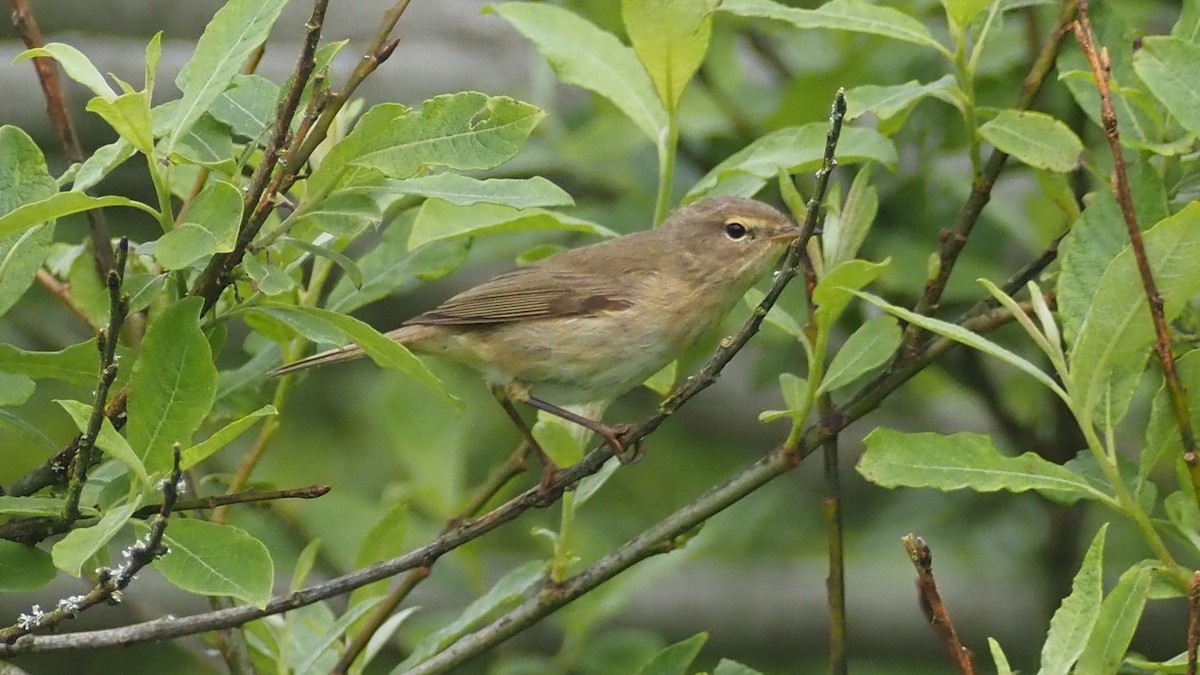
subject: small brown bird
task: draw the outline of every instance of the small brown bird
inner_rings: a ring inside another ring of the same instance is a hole
[[[674,212],[660,227],[560,253],[537,263],[503,274],[455,296],[434,309],[410,319],[386,335],[414,351],[439,356],[471,366],[483,374],[552,475],[555,467],[536,445],[511,401],[521,401],[586,427],[603,437],[622,458],[621,427],[613,428],[559,407],[613,400],[646,380],[714,329],[800,232],[780,211],[758,201],[728,196],[699,200]],[[355,345],[322,352],[277,369],[279,376],[309,367],[361,358],[365,353]]]

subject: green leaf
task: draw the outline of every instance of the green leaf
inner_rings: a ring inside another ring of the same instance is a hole
[[[874,295],[855,291],[855,294],[898,318],[945,337],[978,350],[1012,365],[1032,376],[1061,398],[1067,401],[1067,394],[1049,375],[1027,360],[1013,352],[989,340],[958,325],[918,314],[904,308],[892,305]]]
[[[124,137],[99,148],[83,161],[75,175],[71,190],[82,192],[88,190],[99,182],[116,168],[137,153],[132,145]]]
[[[34,57],[46,57],[55,59],[62,67],[67,76],[91,90],[95,95],[110,100],[117,97],[116,92],[112,89],[99,71],[83,53],[73,46],[63,43],[51,42],[42,47],[26,50],[13,59],[14,64]]]
[[[653,84],[642,67],[633,49],[624,45],[614,36],[568,10],[550,5],[527,2],[511,2],[484,8],[505,19],[535,45],[563,82],[588,89],[609,100],[622,112],[658,147],[664,143],[667,120],[666,112],[656,96]]]
[[[279,91],[278,85],[262,76],[238,74],[233,77],[232,86],[222,92],[213,102],[208,112],[218,120],[229,126],[235,135],[252,140],[257,140],[263,137],[267,129],[273,124]]]
[[[1200,134],[1200,85],[1187,74],[1200,71],[1200,45],[1174,37],[1150,36],[1142,40],[1140,49],[1134,51],[1133,62],[1135,70],[1152,94],[1158,99],[1183,127],[1194,134]]]
[[[158,214],[153,208],[140,202],[123,197],[112,195],[100,197],[94,197],[78,192],[71,191],[56,193],[48,197],[22,205],[0,217],[0,237],[6,237],[52,219],[90,210],[115,206],[125,206],[139,209],[157,218]]]
[[[877,214],[879,201],[877,191],[870,183],[871,165],[867,165],[858,171],[846,196],[845,201],[838,210],[830,209],[826,216],[821,242],[826,269],[831,269],[847,261],[855,259],[869,232]]]
[[[95,441],[95,445],[108,455],[130,469],[131,473],[140,480],[140,484],[145,485],[148,481],[147,471],[138,457],[124,437],[119,434],[109,419],[104,416],[99,432]],[[93,406],[78,401],[57,399],[56,401],[72,418],[81,434],[88,428]]]
[[[834,356],[818,389],[818,394],[833,391],[850,384],[863,375],[886,363],[892,356],[901,343],[902,332],[896,320],[889,316],[876,316],[863,323],[847,340]]]
[[[882,121],[888,121],[895,117],[905,115],[918,103],[928,97],[934,97],[957,106],[961,105],[957,97],[961,94],[952,75],[946,75],[935,81],[924,83],[914,80],[898,85],[881,86],[877,85],[863,85],[846,90],[846,99],[847,107],[846,120],[851,121],[869,113],[874,115]]]
[[[828,127],[827,123],[814,123],[796,127],[789,127],[764,135],[722,161],[692,187],[683,202],[691,202],[702,197],[732,194],[747,197],[755,195],[770,181],[775,179],[780,169],[792,174],[814,170],[820,166],[823,157]],[[836,151],[836,159],[840,165],[874,161],[894,170],[898,160],[894,144],[877,131],[859,127],[848,127],[843,129]]]
[[[1093,539],[1073,580],[1071,593],[1061,603],[1051,620],[1049,631],[1041,652],[1041,668],[1038,675],[1067,675],[1082,652],[1096,622],[1102,599],[1103,553],[1107,528],[1105,523],[1099,530]]]
[[[941,0],[944,6],[948,17],[953,24],[961,28],[965,28],[980,12],[990,4],[994,0]]]
[[[1171,35],[1194,43],[1200,38],[1200,3],[1195,0],[1183,0],[1180,17],[1172,28]]]
[[[264,253],[260,252],[255,254],[245,256],[243,260],[243,269],[253,282],[257,290],[267,296],[275,296],[291,290],[296,286],[296,280],[273,264],[263,262],[259,257],[266,257]]]
[[[1109,265],[1098,283],[1095,295],[1069,354],[1071,390],[1079,406],[1088,414],[1105,402],[1110,400],[1115,422],[1127,407],[1154,337],[1149,311],[1130,247],[1126,247]],[[1200,258],[1194,254],[1200,244],[1200,204],[1192,202],[1178,213],[1162,221],[1143,234],[1145,249],[1158,290],[1164,301],[1164,315],[1167,321],[1173,320],[1200,287]]]
[[[1060,268],[1056,290],[1057,308],[1067,345],[1074,344],[1081,326],[1094,297],[1101,278],[1112,261],[1129,243],[1126,227],[1118,204],[1109,189],[1102,189],[1085,196],[1086,207],[1061,243],[1059,252]]]
[[[355,287],[361,287],[363,283],[362,273],[356,264],[349,257],[335,250],[290,237],[284,237],[282,241],[317,256],[326,258],[333,262],[342,269],[346,276]]]
[[[409,656],[392,671],[393,675],[400,675],[444,648],[472,628],[514,606],[544,578],[545,565],[542,561],[532,560],[508,572],[483,596],[468,605],[455,620],[424,638],[413,649]]]
[[[1013,671],[1001,646],[994,638],[988,637],[989,650],[993,660],[996,665],[997,675],[1013,675]]]
[[[24,375],[12,374],[0,371],[0,407],[11,407],[18,406],[26,402],[34,392],[36,386],[33,380]]]
[[[307,226],[339,236],[354,236],[381,219],[381,212],[374,198],[361,192],[349,190],[335,192],[311,208],[306,207],[303,213],[296,218],[292,228]]]
[[[30,445],[36,448],[40,448],[51,455],[58,452],[61,448],[60,444],[51,441],[42,431],[19,416],[0,408],[0,428],[6,429],[20,438],[25,440]]]
[[[890,263],[890,259],[877,263],[859,259],[852,259],[840,264],[827,272],[813,290],[813,301],[817,305],[816,318],[818,329],[826,331],[830,330],[842,314],[853,298],[853,292],[865,287],[880,277]]]
[[[17,497],[4,495],[0,497],[0,516],[11,517],[34,517],[55,516],[61,513],[64,503],[64,499],[60,497]]]
[[[637,675],[686,675],[689,667],[698,655],[707,640],[708,634],[701,632],[685,640],[669,646],[661,650],[648,662],[640,668]]]
[[[164,268],[169,270],[184,269],[196,261],[208,259],[221,246],[214,235],[200,224],[188,222],[183,224],[166,233],[156,242],[153,250],[156,261]]]
[[[96,525],[72,530],[53,546],[51,553],[55,567],[79,578],[82,565],[111,540],[126,523],[140,504],[140,499],[119,507],[108,510]]]
[[[215,252],[227,252],[232,251],[236,243],[239,223],[242,216],[243,206],[240,189],[228,181],[220,180],[212,180],[193,200],[184,218],[184,223],[194,223],[202,226],[212,234],[218,246]]]
[[[394,127],[400,124],[403,118],[420,114],[399,103],[382,103],[371,107],[357,120],[349,134],[337,142],[316,164],[315,171],[304,181],[306,193],[310,195],[330,194],[336,187],[349,187],[363,185],[373,186],[382,181],[382,175],[377,171],[365,168],[349,166],[352,162],[368,151],[388,147],[386,142]]]
[[[573,206],[574,201],[569,194],[545,178],[538,176],[522,179],[479,179],[452,173],[441,173],[432,175],[406,179],[388,181],[384,188],[393,193],[436,198],[458,206],[467,206],[482,202],[519,208],[561,206]]]
[[[671,393],[677,380],[678,361],[673,361],[661,369],[656,373],[643,382],[643,386],[664,397]]]
[[[205,440],[182,450],[180,466],[184,470],[189,469],[224,447],[240,435],[261,418],[278,414],[276,408],[271,405],[266,405],[261,408],[230,423],[214,433]]]
[[[775,303],[764,318],[764,323],[775,327],[792,337],[798,340],[804,339],[803,329],[794,317],[789,314]],[[765,293],[755,288],[750,288],[743,297],[743,301],[750,310],[754,311],[761,303],[765,297]]]
[[[200,298],[187,298],[168,307],[150,324],[142,344],[142,353],[134,365],[129,384],[127,437],[151,473],[168,470],[173,462],[172,447],[176,442],[185,447],[189,445],[193,433],[201,426],[213,404],[217,385],[217,372],[209,344],[199,326]]]
[[[787,22],[800,29],[843,30],[878,35],[936,49],[948,58],[954,58],[949,50],[938,42],[926,27],[918,20],[896,9],[866,3],[861,0],[833,0],[814,10],[792,8],[771,0],[725,0],[719,8],[723,11],[742,16],[774,19]]]
[[[583,457],[584,450],[574,432],[577,425],[547,413],[539,412],[537,420],[531,429],[534,437],[543,451],[559,466],[568,466],[578,461]]]
[[[1141,618],[1153,576],[1153,562],[1145,564],[1137,564],[1126,570],[1100,606],[1093,629],[1079,658],[1075,671],[1079,673],[1116,673]]]
[[[39,352],[22,350],[9,344],[0,344],[0,372],[24,375],[33,379],[53,379],[79,386],[95,386],[98,370],[98,354],[94,339],[78,343],[57,352]]]
[[[36,547],[0,539],[0,592],[19,592],[36,590],[52,581],[57,573],[50,554]]]
[[[469,206],[457,206],[439,199],[427,199],[420,208],[410,232],[408,244],[410,250],[441,240],[457,237],[536,230],[566,230],[604,237],[614,237],[616,233],[604,227],[591,222],[538,208],[520,209],[496,204],[480,203]]]
[[[400,370],[461,409],[462,403],[446,390],[443,383],[419,360],[405,347],[383,335],[368,325],[354,318],[328,310],[271,303],[264,303],[256,306],[243,307],[239,312],[268,317],[284,324],[309,339],[317,342],[352,341],[362,348],[375,363],[381,366]]]
[[[0,126],[0,217],[25,204],[48,198],[57,191],[57,186],[47,167],[44,155],[30,136],[15,126]],[[54,226],[40,226],[0,238],[0,316],[4,315],[24,294],[33,283],[37,271],[47,256],[54,234]]]
[[[994,118],[979,128],[979,134],[998,149],[1011,155],[1029,166],[1064,173],[1072,171],[1078,166],[1083,148],[1082,142],[1065,124],[1048,114],[1031,111],[1003,110]]]
[[[98,97],[91,99],[87,104],[86,109],[97,114],[103,119],[123,138],[129,141],[131,145],[143,154],[149,157],[154,155],[154,145],[148,92],[141,91],[123,94],[114,99],[109,99]]]
[[[1144,484],[1155,467],[1163,457],[1183,457],[1183,449],[1177,420],[1172,402],[1164,381],[1154,396],[1151,406],[1150,418],[1146,426],[1144,448],[1139,456],[1138,488]],[[1194,421],[1200,419],[1200,378],[1200,351],[1192,350],[1177,358],[1175,364],[1179,381],[1188,395],[1189,418]]]
[[[380,138],[373,139],[371,148],[353,160],[354,165],[376,169],[391,178],[409,178],[433,167],[444,167],[459,170],[480,170],[494,168],[515,156],[545,113],[534,106],[503,96],[492,97],[478,92],[462,92],[436,97],[426,101],[420,113],[412,113],[396,117]]]
[[[170,157],[173,162],[180,164],[194,164],[215,169],[223,173],[236,173],[232,135],[230,128],[209,114],[203,114],[188,132],[176,144]]]
[[[1083,476],[1031,453],[1011,457],[1001,454],[987,435],[970,433],[945,435],[934,433],[904,433],[879,427],[865,438],[867,449],[856,468],[867,480],[887,488],[902,487],[929,487],[945,491],[967,488],[979,492],[1005,491],[1018,492],[1033,490],[1057,502],[1070,504],[1081,499],[1094,499],[1110,505],[1115,503],[1113,498],[1097,489]]]
[[[180,589],[193,593],[212,596],[230,596],[241,599],[261,608],[270,600],[274,578],[273,562],[264,544],[239,528],[195,519],[172,519],[164,534],[164,543],[168,548],[168,554],[157,561],[154,566],[165,578]]]
[[[241,70],[251,52],[265,40],[287,0],[230,0],[216,12],[201,36],[191,57],[177,76],[176,84],[183,93],[177,108],[173,131],[165,144],[168,154],[204,112],[208,110]]]
[[[712,31],[710,0],[623,0],[621,7],[623,21],[632,46],[654,86],[663,105],[670,114],[678,108],[683,91],[705,57]]]
[[[763,675],[760,671],[756,670],[738,662],[723,658],[718,663],[711,675]]]
[[[786,406],[786,410],[771,410],[760,413],[758,418],[760,422],[765,423],[788,417],[793,418],[798,424],[804,421],[798,418],[800,412],[809,408],[807,380],[790,373],[780,373],[779,378],[780,389]]]
[[[441,278],[458,268],[465,261],[472,239],[460,238],[433,242],[410,253],[408,249],[408,228],[393,226],[386,229],[379,244],[357,261],[363,276],[362,287],[355,289],[349,279],[341,279],[330,295],[327,308],[346,314],[390,294],[408,291],[425,282]]]

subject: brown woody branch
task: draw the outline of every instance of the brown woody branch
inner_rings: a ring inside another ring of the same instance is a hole
[[[934,631],[944,643],[960,675],[974,675],[973,653],[962,644],[940,596],[932,570],[932,552],[923,539],[909,534],[902,538],[905,549],[917,572],[916,584],[922,610]]]
[[[1187,391],[1179,379],[1164,314],[1163,299],[1157,288],[1146,252],[1135,210],[1125,162],[1122,155],[1118,125],[1109,84],[1110,66],[1107,50],[1096,46],[1091,26],[1087,0],[1079,0],[1079,19],[1072,24],[1075,35],[1090,65],[1099,91],[1102,123],[1114,163],[1114,194],[1121,208],[1141,282],[1148,304],[1155,333],[1154,351],[1161,365],[1184,451],[1184,457],[1198,501],[1200,497],[1200,458],[1190,416]]]
[[[251,490],[229,494],[217,495],[186,500],[178,500],[173,504],[172,511],[180,511],[212,509],[224,506],[290,499],[314,499],[325,495],[332,489],[328,485],[314,485],[306,487],[265,491]],[[132,518],[145,518],[161,511],[161,505],[149,505],[134,512]]]
[[[956,262],[984,208],[990,200],[992,189],[1008,158],[1007,154],[997,149],[992,152],[979,175],[975,177],[972,189],[950,228],[942,231],[938,255],[937,272],[927,283],[913,311],[929,316],[937,311],[943,293],[955,266]],[[1050,38],[1044,46],[1024,80],[1015,108],[1021,110],[1029,109],[1052,71],[1063,39],[1077,10],[1077,0],[1067,0],[1062,7]],[[905,331],[903,346],[898,354],[898,362],[920,354],[919,344],[926,334],[920,327],[910,324]]]
[[[151,524],[149,534],[123,551],[125,562],[115,568],[104,567],[98,570],[98,582],[86,595],[71,596],[59,600],[55,609],[45,613],[35,604],[28,614],[23,613],[16,624],[0,629],[0,646],[7,645],[38,630],[53,629],[82,612],[101,603],[114,604],[121,602],[121,595],[142,568],[168,552],[162,543],[169,515],[178,497],[178,487],[181,481],[180,450],[177,443],[173,450],[173,467],[169,477],[161,483],[164,499],[159,511]]]
[[[48,115],[62,146],[65,159],[71,164],[83,162],[83,152],[71,117],[67,108],[55,60],[48,57],[35,57],[33,62],[46,102]],[[97,270],[101,279],[105,279],[116,265],[106,221],[101,210],[93,209],[85,212]],[[30,49],[40,48],[45,45],[45,39],[27,0],[9,0],[12,7],[12,22],[26,47]]]

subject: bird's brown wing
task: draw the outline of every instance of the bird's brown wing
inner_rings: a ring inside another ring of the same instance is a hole
[[[632,304],[630,283],[625,279],[556,269],[535,265],[504,274],[452,297],[435,309],[410,319],[406,324],[464,325],[501,323],[522,320],[532,320],[579,316],[626,308]]]

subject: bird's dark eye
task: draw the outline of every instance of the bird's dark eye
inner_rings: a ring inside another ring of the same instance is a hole
[[[732,240],[739,240],[743,238],[747,235],[747,230],[746,226],[739,222],[734,221],[725,224],[725,234]]]

